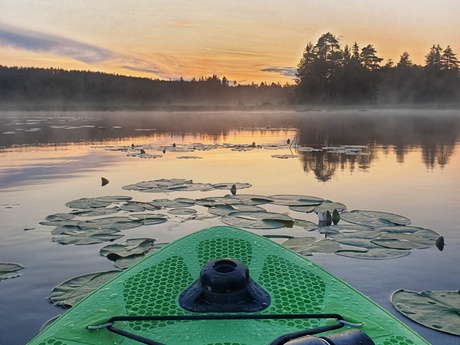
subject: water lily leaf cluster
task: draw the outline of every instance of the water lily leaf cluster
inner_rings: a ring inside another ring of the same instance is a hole
[[[454,291],[426,291],[418,292],[401,289],[393,293],[391,299],[393,306],[402,314],[414,321],[428,328],[459,336],[460,336],[460,318],[459,314],[460,308],[460,290]]]
[[[414,226],[398,225],[402,223],[411,224],[408,218],[395,214],[373,211],[362,211],[356,210],[354,211],[341,213],[342,219],[352,219],[357,223],[362,224],[340,224],[320,227],[318,231],[326,237],[330,242],[335,242],[335,254],[352,258],[365,259],[389,259],[398,258],[407,255],[414,249],[428,248],[434,246],[440,237],[438,233],[432,230]],[[312,243],[306,243],[305,248],[299,248],[298,242],[294,247],[292,239],[285,242],[284,245],[302,254],[311,253]],[[323,243],[314,251],[325,253],[330,253],[333,246],[328,246],[325,250],[321,250]],[[363,225],[366,219],[370,225]],[[350,213],[352,217],[343,216]],[[386,226],[378,226],[384,224]]]
[[[0,281],[3,280],[17,277],[21,275],[18,271],[19,271],[24,268],[23,266],[15,263],[0,263]]]
[[[144,181],[133,184],[128,185],[121,187],[125,190],[134,190],[142,192],[157,193],[161,193],[177,191],[209,191],[217,189],[230,189],[234,184],[237,189],[242,189],[251,187],[251,185],[247,183],[220,183],[216,184],[206,183],[196,183],[191,180],[187,179],[160,179],[158,180]]]

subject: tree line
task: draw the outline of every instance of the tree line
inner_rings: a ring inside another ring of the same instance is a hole
[[[142,108],[188,106],[227,106],[243,108],[249,106],[260,106],[264,107],[295,104],[394,104],[417,103],[460,103],[460,81],[459,62],[450,46],[443,49],[440,45],[433,45],[425,57],[425,66],[412,63],[409,53],[403,52],[398,62],[387,61],[385,65],[372,44],[360,48],[357,44],[342,46],[339,38],[328,32],[319,38],[316,44],[308,43],[299,62],[294,85],[275,83],[266,83],[242,85],[216,75],[185,81],[182,77],[178,80],[166,80],[143,78],[88,71],[72,71],[54,68],[12,67],[0,66],[0,109],[11,108],[57,107],[64,108],[84,107],[105,109],[127,107]]]
[[[460,102],[460,84],[459,61],[449,45],[444,49],[434,44],[425,57],[425,66],[412,63],[409,53],[404,52],[396,64],[390,60],[382,66],[383,59],[378,56],[375,47],[370,44],[361,48],[355,43],[351,48],[347,45],[342,47],[339,38],[329,32],[319,38],[316,44],[309,42],[298,65],[296,94],[299,101],[305,103],[394,103]]]
[[[32,107],[85,107],[106,109],[106,108],[129,107],[139,108],[148,107],[166,107],[199,105],[216,106],[236,106],[241,108],[255,105],[262,106],[279,105],[290,99],[294,89],[293,85],[282,85],[278,83],[269,84],[265,83],[245,85],[230,82],[225,76],[221,78],[216,75],[185,81],[182,77],[178,80],[164,80],[134,77],[90,71],[73,71],[51,68],[19,67],[8,67],[0,65],[0,107],[24,107],[28,105]]]

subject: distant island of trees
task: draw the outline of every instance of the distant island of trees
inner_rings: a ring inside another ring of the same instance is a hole
[[[403,52],[397,63],[390,61],[382,65],[383,58],[378,57],[376,49],[370,44],[361,48],[355,43],[352,47],[340,45],[340,39],[328,32],[319,38],[316,44],[308,43],[297,67],[295,84],[266,83],[241,85],[216,75],[189,80],[164,80],[124,76],[98,72],[65,70],[53,68],[15,67],[0,66],[0,109],[72,109],[76,108],[105,109],[127,108],[146,109],[202,106],[247,108],[255,107],[287,106],[296,104],[329,105],[356,104],[391,104],[460,103],[460,66],[455,54],[449,46],[444,49],[434,44],[425,57],[425,66],[412,63],[409,53]]]

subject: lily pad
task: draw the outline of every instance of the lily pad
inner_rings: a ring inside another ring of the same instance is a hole
[[[313,212],[316,206],[314,205],[311,205],[307,206],[289,206],[289,210],[290,209],[294,211],[304,213],[308,213]]]
[[[410,226],[396,226],[392,227],[384,227],[376,229],[381,232],[379,238],[373,239],[372,242],[385,248],[402,249],[419,249],[433,247],[440,235],[433,230]]]
[[[460,336],[460,318],[459,314],[460,308],[460,290],[454,291],[429,291],[417,292],[400,289],[394,292],[391,298],[393,306],[401,313],[412,320],[428,328],[459,336]]]
[[[259,229],[271,229],[287,227],[292,227],[295,220],[287,215],[278,213],[270,212],[234,212],[222,217],[221,219],[225,224],[237,227]]]
[[[64,282],[53,289],[49,298],[54,304],[70,308],[85,297],[105,283],[117,276],[121,272],[117,270],[113,270],[111,271],[92,273],[73,278]]]
[[[125,190],[134,190],[142,192],[160,193],[164,192],[181,191],[209,191],[214,188],[212,184],[208,183],[195,183],[191,180],[185,179],[161,179],[157,180],[145,181],[134,184],[128,185],[121,187]]]
[[[225,216],[233,212],[263,212],[267,211],[265,209],[258,206],[241,204],[241,205],[237,204],[235,205],[217,205],[209,208],[208,211],[212,214],[220,216]]]
[[[143,254],[149,251],[152,247],[155,241],[154,239],[148,238],[135,238],[131,239],[127,239],[124,244],[112,244],[102,247],[99,251],[100,255],[107,257],[109,260],[114,261],[121,257],[127,257],[133,255],[138,255]]]
[[[85,245],[94,244],[112,241],[116,240],[124,236],[117,231],[103,230],[82,231],[80,228],[76,227],[77,228],[73,231],[69,229],[68,230],[57,235],[52,237],[53,241],[61,244],[70,245]]]
[[[133,265],[141,260],[148,254],[159,249],[168,244],[169,243],[155,243],[150,250],[143,254],[137,254],[119,258],[114,262],[117,267],[121,269],[125,269]]]
[[[18,264],[12,263],[0,263],[0,281],[6,279],[14,278],[20,276],[21,274],[17,272],[25,267]]]
[[[170,199],[155,199],[149,203],[152,205],[156,208],[180,208],[193,206],[195,205],[195,201],[191,199],[183,198],[177,198],[172,200]]]
[[[132,198],[128,196],[102,196],[104,197],[90,198],[83,198],[71,201],[65,204],[67,207],[77,209],[97,208],[102,207],[106,207],[112,204],[112,203],[116,203],[131,200]]]
[[[360,259],[378,260],[382,260],[391,259],[402,257],[410,254],[410,250],[403,250],[384,248],[380,246],[373,244],[369,240],[365,239],[354,239],[346,240],[342,239],[336,241],[344,247],[342,249],[338,250],[335,254],[342,256]]]
[[[316,240],[316,237],[312,242],[310,237],[300,237],[290,239],[283,243],[284,246],[302,255],[311,255],[314,253],[321,253],[330,254],[334,253],[341,248],[340,244],[332,240]]]
[[[230,200],[229,204],[244,203],[242,204],[248,205],[252,205],[257,206],[255,205],[269,204],[274,202],[273,198],[261,195],[247,194],[240,194],[236,195],[226,195],[225,198]]]
[[[190,208],[173,208],[169,210],[168,211],[169,214],[178,215],[191,215],[196,213],[198,212],[194,209]]]
[[[298,195],[281,194],[279,195],[271,195],[270,198],[274,199],[274,204],[288,206],[313,206],[320,205],[324,200],[324,199],[312,196]]]
[[[120,211],[120,207],[101,207],[99,208],[93,208],[74,210],[70,212],[72,215],[76,215],[84,217],[94,217],[103,216],[107,215],[114,214]]]
[[[307,231],[317,230],[318,226],[316,223],[310,221],[299,219],[295,219],[294,225],[299,226],[303,228]]]
[[[250,188],[252,185],[248,183],[233,182],[229,183],[221,183],[213,184],[213,186],[215,189],[224,190],[230,190],[234,185],[237,190],[243,189]]]
[[[332,237],[336,239],[345,238],[371,239],[379,236],[380,232],[376,231],[371,227],[362,225],[352,224],[342,224],[338,225],[325,226],[320,227],[320,232],[328,237]]]
[[[409,225],[411,222],[411,220],[403,216],[395,214],[384,212],[376,211],[356,210],[346,212],[341,213],[341,219],[350,223],[370,226],[375,227],[379,227],[395,225]]]
[[[323,203],[315,207],[314,210],[315,213],[323,213],[327,211],[329,211],[331,214],[336,210],[340,212],[345,210],[347,209],[346,205],[343,204],[339,202],[334,202],[329,200],[325,200]]]

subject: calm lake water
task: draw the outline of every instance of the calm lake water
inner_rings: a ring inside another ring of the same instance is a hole
[[[65,280],[88,273],[115,269],[113,263],[99,254],[99,249],[109,243],[86,245],[62,245],[52,241],[51,227],[38,224],[49,215],[70,212],[64,204],[75,199],[115,195],[131,196],[135,201],[150,201],[154,199],[200,198],[230,194],[228,190],[145,193],[121,188],[126,185],[144,181],[175,178],[190,179],[197,183],[249,183],[251,188],[238,190],[236,194],[255,194],[267,196],[278,194],[299,194],[319,197],[345,204],[349,210],[371,210],[398,214],[412,219],[412,225],[434,230],[444,237],[447,244],[442,252],[435,248],[413,250],[408,256],[389,260],[366,260],[342,257],[334,254],[315,254],[310,258],[370,297],[418,332],[433,344],[460,344],[460,338],[422,327],[399,314],[390,303],[391,292],[401,288],[415,291],[432,290],[458,290],[460,286],[460,232],[458,222],[460,206],[460,110],[307,110],[303,111],[171,113],[112,112],[0,112],[0,262],[13,262],[24,266],[20,277],[0,281],[0,344],[24,344],[38,333],[44,323],[65,310],[48,301],[51,289]],[[129,238],[150,237],[160,242],[168,242],[205,227],[222,224],[219,218],[212,217],[204,206],[194,206],[199,219],[190,220],[185,216],[168,214],[167,210],[158,210],[171,218],[165,223],[124,230],[119,244]],[[309,232],[298,226],[291,229],[251,230],[260,234],[322,237],[317,231]],[[293,217],[318,222],[315,213],[302,214],[280,206],[269,205],[270,211],[287,212]],[[347,145],[353,150],[323,149]],[[108,178],[109,184],[101,187],[101,177]],[[144,158],[139,157],[140,149],[145,151]]]

